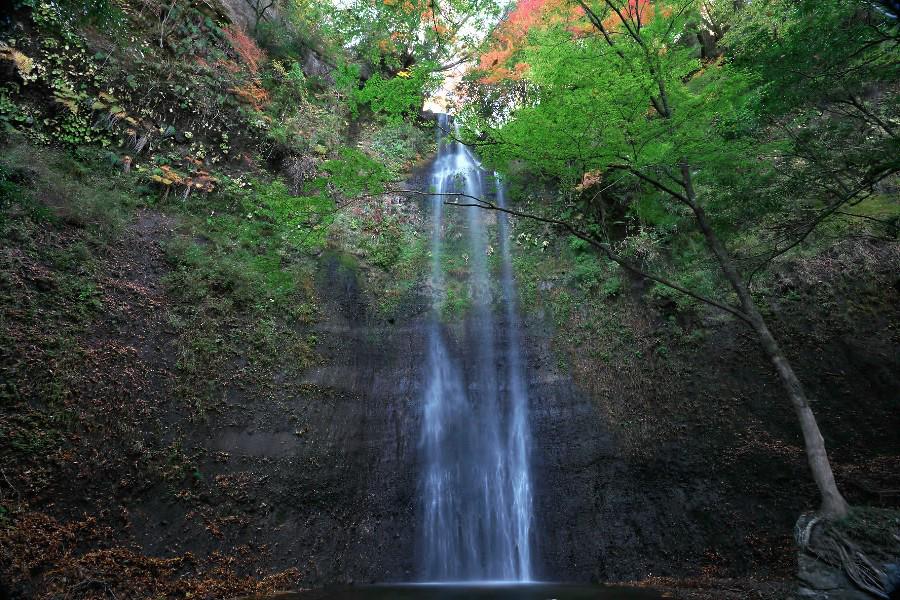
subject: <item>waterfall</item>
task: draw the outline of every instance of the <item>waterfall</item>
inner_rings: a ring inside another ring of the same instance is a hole
[[[475,581],[482,580],[529,581],[532,576],[530,537],[532,506],[529,464],[530,441],[527,394],[508,240],[508,222],[504,214],[499,219],[501,329],[494,316],[494,290],[487,258],[492,250],[485,222],[487,211],[477,207],[465,207],[468,281],[471,302],[465,337],[454,355],[438,314],[446,284],[442,266],[445,222],[445,194],[462,193],[478,198],[487,196],[490,185],[496,186],[498,203],[505,203],[505,193],[498,177],[487,178],[478,161],[465,146],[440,135],[451,124],[447,115],[439,116],[439,150],[431,174],[433,224],[431,246],[435,310],[428,331],[428,351],[422,425],[422,486],[421,573],[427,581]]]

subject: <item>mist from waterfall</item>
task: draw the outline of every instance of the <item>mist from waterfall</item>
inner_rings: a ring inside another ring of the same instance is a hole
[[[505,193],[500,179],[485,172],[467,147],[440,134],[451,126],[447,115],[439,116],[439,150],[431,172],[433,228],[431,244],[434,309],[429,331],[422,433],[423,476],[422,481],[421,577],[428,581],[529,581],[532,577],[531,553],[532,495],[529,467],[530,440],[527,393],[508,239],[508,223],[504,214],[499,217],[500,281],[500,322],[495,317],[495,300],[488,258],[493,251],[486,226],[488,212],[476,206],[453,210],[465,210],[468,277],[470,300],[466,334],[455,354],[452,350],[438,314],[446,285],[442,264],[446,210],[443,203],[456,197],[463,204],[472,202],[470,198],[440,195],[460,193],[481,199],[496,189],[498,203],[505,204]]]

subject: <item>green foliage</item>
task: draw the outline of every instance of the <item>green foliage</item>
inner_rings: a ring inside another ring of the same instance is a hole
[[[34,203],[29,193],[21,186],[19,181],[20,177],[6,164],[0,164],[0,211],[0,225],[5,224],[7,211],[16,206],[24,208],[28,211],[31,218],[36,221],[49,221],[52,215],[43,207]]]
[[[303,28],[304,22],[299,20],[296,12],[288,10],[281,18],[262,20],[254,36],[260,46],[271,58],[290,61],[302,57],[304,50],[310,47],[309,32]],[[293,3],[285,3],[285,7],[289,9]]]
[[[232,182],[226,182],[219,196],[224,196],[232,202],[230,211],[212,211],[204,220],[204,235],[223,251],[233,247],[231,255],[222,257],[222,272],[213,278],[234,279],[231,274],[237,274],[236,283],[228,283],[222,287],[233,291],[244,302],[252,302],[263,298],[281,298],[293,291],[294,283],[281,269],[282,254],[296,251],[307,253],[320,250],[324,244],[328,225],[334,214],[334,202],[324,195],[293,196],[282,181],[277,180],[269,182],[258,182],[248,190]],[[205,254],[203,245],[176,253],[202,268]],[[247,275],[251,279],[244,281],[241,275]]]
[[[268,83],[267,88],[271,90],[270,97],[270,109],[277,114],[283,114],[291,104],[295,105],[300,100],[304,99],[308,94],[306,77],[299,62],[294,60],[284,63],[277,61],[272,62],[272,71],[267,73]]]
[[[850,94],[863,94],[865,89],[884,84],[889,85],[900,77],[900,65],[896,59],[896,40],[890,37],[891,24],[874,7],[840,0],[766,0],[750,3],[735,16],[733,26],[726,36],[725,41],[735,66],[752,73],[758,79],[757,107],[769,114],[785,113],[805,103],[842,98]]]
[[[565,290],[560,290],[550,296],[550,308],[554,324],[558,327],[562,327],[571,319],[574,299],[571,293]]]
[[[274,252],[257,254],[242,250],[226,252],[219,248],[207,248],[202,245],[178,239],[167,246],[167,254],[174,268],[173,272],[167,279],[168,288],[183,302],[196,303],[212,297],[225,297],[238,308],[260,307],[272,302],[281,302],[297,288],[294,274],[284,269],[281,257]]]
[[[586,19],[573,25],[571,19],[535,21],[518,56],[529,66],[512,96],[490,83],[472,81],[462,120],[465,137],[477,143],[486,163],[503,171],[519,170],[563,188],[539,210],[598,235],[620,254],[705,296],[731,299],[696,225],[696,214],[682,200],[689,192],[703,209],[718,236],[743,267],[785,245],[785,239],[804,231],[810,220],[852,191],[854,203],[873,196],[871,185],[900,171],[895,94],[900,75],[891,25],[879,11],[836,0],[826,2],[771,0],[748,3],[742,11],[729,2],[704,3],[704,14],[693,11],[690,3],[664,11],[655,3],[638,25],[632,10],[623,10],[627,25],[609,8],[627,6],[625,1],[590,2],[610,38]],[[724,59],[704,63],[687,39],[696,35],[696,23],[714,24],[720,33],[729,29]],[[588,255],[576,254],[572,277],[581,287],[597,288],[604,277]],[[818,226],[824,237],[842,229],[833,220]],[[842,230],[878,231],[876,225],[856,222]],[[681,174],[683,164],[689,166],[690,193]],[[681,296],[657,286],[654,296]],[[605,293],[614,294],[619,284],[610,279]],[[684,309],[693,303],[683,297],[677,301]],[[581,27],[595,35],[572,34]]]
[[[0,87],[0,121],[5,125],[12,126],[13,129],[20,129],[34,123],[34,117],[28,112],[26,108],[21,106],[14,100],[10,96],[16,93],[16,86]]]
[[[619,293],[622,284],[619,274],[619,266],[606,258],[597,256],[593,247],[583,239],[570,235],[567,239],[569,249],[572,254],[571,258],[574,262],[571,274],[571,280],[583,290],[588,293],[597,293],[603,299],[615,296]]]
[[[398,227],[395,226],[381,227],[379,233],[371,247],[370,256],[371,261],[376,265],[385,270],[391,269],[397,262],[401,254],[402,233]]]
[[[379,298],[378,305],[379,311],[386,316],[403,315],[405,307],[403,303],[411,294],[415,294],[416,285],[423,279],[428,268],[426,239],[422,236],[412,226],[400,226],[400,234],[396,239],[397,252],[386,261],[374,259],[386,272],[385,284],[377,290],[373,290]],[[382,245],[380,236],[376,245]]]
[[[635,217],[642,223],[663,229],[670,229],[676,227],[679,220],[677,215],[657,197],[652,195],[642,195],[632,203],[631,208]]]
[[[346,62],[340,62],[332,74],[334,81],[335,88],[341,93],[348,98],[348,102],[352,112],[357,114],[357,106],[355,102],[355,95],[359,87],[359,83],[361,74],[361,69],[359,65]]]
[[[494,0],[445,0],[440,3],[373,0],[347,0],[336,4],[336,8],[327,12],[330,32],[333,37],[345,41],[352,40],[352,48],[356,58],[388,73],[394,73],[425,62],[446,60],[463,54],[479,42],[479,35],[493,19],[499,16],[502,5]]]
[[[262,219],[281,232],[282,238],[297,246],[306,250],[318,249],[324,244],[327,228],[333,218],[335,208],[334,201],[324,194],[309,196],[292,196],[283,181],[276,180],[268,184],[258,186],[254,197],[244,197],[244,207],[254,219]]]
[[[57,0],[51,3],[41,0],[20,0],[17,7],[27,7],[33,10],[49,8],[58,11],[60,19],[71,18],[79,23],[95,25],[99,27],[110,28],[121,26],[124,20],[124,13],[118,5],[110,0]]]
[[[600,287],[600,292],[603,297],[610,297],[618,295],[621,289],[622,285],[620,277],[616,275],[611,275],[603,281]]]
[[[331,230],[330,240],[332,247],[341,249],[347,255],[358,257],[361,264],[366,266],[366,293],[371,297],[371,305],[376,307],[382,316],[390,318],[402,313],[407,303],[421,301],[416,297],[418,284],[423,281],[428,271],[429,257],[427,250],[427,238],[422,235],[417,215],[418,209],[413,203],[399,202],[390,197],[375,196],[371,198],[360,199],[338,215]]]
[[[369,143],[369,150],[393,172],[399,174],[412,162],[420,158],[432,150],[434,142],[432,134],[406,121],[378,128]]]
[[[131,193],[131,182],[114,181],[110,176],[107,165],[98,153],[87,151],[78,156],[71,153],[41,148],[20,141],[5,147],[0,164],[0,208],[16,204],[25,209],[32,219],[39,222],[63,222],[84,228],[100,240],[109,240],[119,234],[127,220],[128,209],[136,203]]]
[[[455,281],[451,281],[448,285],[445,291],[445,295],[440,305],[439,310],[442,318],[447,321],[454,322],[464,315],[471,305],[471,300],[467,287]]]
[[[356,103],[369,105],[373,112],[383,116],[391,125],[397,125],[405,118],[410,118],[417,115],[423,103],[424,96],[432,91],[436,86],[437,80],[432,70],[427,67],[416,66],[410,71],[405,71],[392,78],[386,78],[377,73],[370,78],[362,89],[357,91],[355,95]]]
[[[330,184],[341,193],[350,197],[357,197],[363,195],[379,195],[384,193],[386,183],[392,180],[392,176],[389,170],[381,163],[374,160],[362,152],[352,148],[342,148],[339,152],[340,158],[326,161],[322,169],[330,175]]]
[[[600,283],[605,269],[603,265],[591,254],[581,254],[576,256],[574,268],[572,274],[573,280],[582,286],[589,289],[597,287]]]
[[[33,140],[43,143],[54,142],[73,146],[88,143],[108,144],[107,138],[102,130],[94,126],[90,109],[91,99],[89,90],[99,85],[98,67],[90,56],[84,39],[77,27],[71,6],[42,1],[30,3],[32,20],[42,34],[31,41],[10,37],[2,46],[15,53],[18,77],[24,85],[20,85],[14,80],[0,87],[0,118],[17,128],[28,132]],[[33,87],[39,87],[47,96],[37,101],[28,91]]]

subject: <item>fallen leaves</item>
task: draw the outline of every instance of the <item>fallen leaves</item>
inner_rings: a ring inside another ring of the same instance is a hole
[[[0,60],[4,60],[12,62],[15,66],[20,76],[23,80],[27,81],[34,67],[34,61],[28,56],[19,50],[10,46],[4,42],[0,41]]]
[[[117,537],[111,528],[99,525],[95,517],[87,517],[82,520],[63,523],[43,513],[26,510],[13,516],[13,526],[0,528],[0,565],[5,581],[15,584],[29,583],[33,598],[94,598],[98,596],[125,598],[153,597],[209,599],[252,594],[266,594],[298,587],[300,571],[292,569],[266,575],[238,575],[244,561],[239,552],[227,556],[217,552],[204,559],[199,559],[189,552],[166,558],[146,556],[135,549],[113,544]]]

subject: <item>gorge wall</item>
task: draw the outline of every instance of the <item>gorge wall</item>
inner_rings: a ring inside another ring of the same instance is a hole
[[[652,576],[790,576],[794,568],[792,526],[800,512],[815,508],[816,498],[792,412],[753,337],[729,320],[708,316],[704,342],[675,348],[664,360],[648,350],[664,325],[640,298],[628,295],[611,306],[632,336],[633,353],[644,349],[647,357],[624,364],[618,360],[591,360],[585,355],[595,346],[615,342],[602,336],[573,349],[561,344],[544,317],[532,315],[525,340],[534,450],[536,579],[596,581],[640,580]],[[133,526],[151,553],[180,548],[204,553],[229,544],[267,545],[272,555],[254,559],[277,569],[301,565],[306,583],[401,581],[415,578],[416,532],[419,525],[419,442],[429,291],[422,286],[404,300],[402,319],[390,322],[374,313],[365,293],[366,266],[334,252],[321,258],[316,288],[329,319],[314,326],[323,362],[307,370],[298,381],[286,381],[277,402],[259,400],[252,390],[222,392],[234,400],[199,429],[183,427],[186,443],[207,455],[200,468],[209,479],[251,477],[239,502],[231,504],[228,491],[212,491],[201,500],[223,515],[223,503],[247,522],[223,527],[223,538],[204,536],[204,524],[184,518],[189,509],[174,499],[153,499],[132,513],[147,516]],[[850,302],[870,318],[852,322],[834,320],[826,308],[811,314],[783,304],[775,317],[816,404],[840,484],[853,503],[879,502],[873,491],[895,486],[900,442],[891,434],[900,424],[895,407],[899,373],[896,289],[891,286],[893,247],[873,248],[880,264],[856,281],[839,272],[829,275],[848,296],[841,297],[827,284],[797,290],[820,298],[819,306]],[[462,320],[449,325],[450,340],[459,339],[467,324]],[[461,364],[466,371],[479,368],[471,355]]]
[[[333,248],[315,259],[309,282],[318,317],[289,320],[262,361],[251,321],[235,317],[221,325],[211,378],[185,378],[187,350],[177,319],[186,302],[165,282],[177,271],[165,249],[187,233],[175,217],[144,207],[99,256],[93,271],[105,311],[89,313],[88,326],[72,336],[79,360],[39,363],[24,340],[53,340],[63,323],[51,307],[26,330],[8,329],[8,346],[32,366],[29,380],[7,369],[22,394],[60,376],[78,420],[57,439],[25,438],[26,426],[6,430],[17,445],[6,450],[4,497],[19,494],[36,529],[5,529],[6,572],[32,564],[30,580],[9,577],[26,596],[47,584],[41,573],[104,548],[126,547],[148,557],[218,556],[237,574],[257,576],[296,568],[291,585],[408,580],[416,577],[420,415],[430,291],[421,281],[409,289],[390,318],[374,308],[378,270],[364,258]],[[645,301],[638,281],[600,307],[610,320],[587,339],[563,335],[570,322],[551,323],[553,281],[546,281],[527,314],[524,334],[534,450],[532,460],[535,495],[534,576],[539,579],[617,581],[656,577],[785,577],[794,571],[791,525],[802,511],[814,508],[815,497],[792,414],[752,337],[732,321],[705,312],[683,329],[704,334],[676,336],[662,306]],[[814,398],[839,482],[852,503],[892,503],[876,491],[896,488],[898,468],[898,357],[897,246],[865,243],[842,247],[784,270],[780,290],[811,302],[776,301],[773,322]],[[66,270],[12,240],[3,247],[16,296],[26,302],[46,301],[65,282]],[[75,249],[83,231],[63,223],[53,231],[21,230],[19,240],[34,240],[47,250]],[[64,557],[47,550],[73,526],[89,531]],[[451,344],[467,329],[464,314],[446,321]],[[201,563],[185,569],[196,577],[223,578],[221,572]],[[477,369],[470,355],[461,367]]]
[[[355,123],[326,78],[291,88],[287,54],[261,90],[251,40],[228,29],[217,3],[189,3],[174,24],[150,10],[130,11],[132,43],[124,44],[45,9],[38,23],[23,6],[2,22],[6,39],[18,38],[17,54],[3,47],[1,76],[24,93],[3,95],[0,163],[0,598],[58,598],[75,588],[85,598],[115,592],[117,597],[234,597],[256,591],[349,582],[408,581],[417,577],[421,415],[431,291],[427,286],[427,206],[389,197],[342,207],[333,232],[311,217],[296,224],[275,209],[300,199],[300,183],[349,147],[360,148],[399,169],[429,153],[430,123],[379,124],[370,113]],[[547,580],[620,581],[652,578],[790,577],[794,572],[793,523],[817,502],[793,414],[753,337],[728,317],[653,297],[639,281],[626,280],[615,293],[573,286],[566,240],[549,235],[544,250],[512,245],[513,263],[528,252],[557,260],[562,276],[546,276],[520,266],[534,489],[534,578]],[[900,468],[900,248],[895,241],[852,240],[780,266],[767,293],[771,323],[811,394],[840,484],[851,503],[896,506]],[[441,325],[465,372],[480,368],[461,342],[475,324],[460,300]],[[30,60],[49,81],[22,82]],[[421,163],[409,184],[426,189]],[[318,243],[295,235],[298,229],[317,232]],[[496,331],[512,330],[499,312]],[[194,107],[214,107],[198,122]]]
[[[753,336],[736,323],[713,316],[693,331],[704,331],[703,341],[684,343],[670,330],[667,318],[636,297],[641,287],[605,308],[618,324],[585,341],[560,340],[550,343],[546,324],[531,329],[534,433],[539,454],[537,466],[539,542],[546,571],[562,578],[641,579],[650,576],[792,576],[795,566],[792,527],[800,513],[816,508],[817,494],[810,477],[794,415]],[[814,262],[842,268],[823,272],[813,286],[802,283],[804,264],[783,276],[790,287],[815,299],[812,312],[790,302],[777,303],[773,318],[814,404],[840,484],[851,503],[889,506],[896,501],[873,492],[895,488],[898,456],[897,363],[896,247],[838,248]],[[864,277],[852,277],[850,265],[867,264]],[[560,368],[560,354],[564,355],[571,372]],[[610,357],[595,350],[619,347]]]

